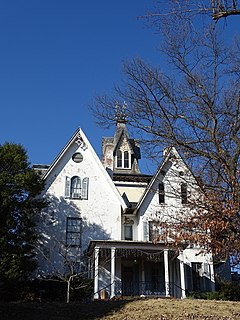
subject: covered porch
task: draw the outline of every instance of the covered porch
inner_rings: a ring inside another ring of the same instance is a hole
[[[100,240],[90,242],[88,250],[89,260],[89,275],[94,281],[94,299],[98,299],[104,297],[112,298],[118,296],[151,296],[168,297],[172,296],[180,298],[186,298],[184,263],[181,258],[181,252],[183,248],[164,244],[156,244],[144,242],[124,241],[104,241]]]

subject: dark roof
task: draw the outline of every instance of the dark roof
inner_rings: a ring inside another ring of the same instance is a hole
[[[113,175],[113,181],[117,181],[134,182],[144,182],[149,183],[152,178],[152,175],[142,174],[136,174],[122,173],[118,173],[114,172]]]

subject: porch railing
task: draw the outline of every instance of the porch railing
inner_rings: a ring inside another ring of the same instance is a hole
[[[162,283],[149,281],[129,282],[125,283],[120,281],[115,281],[115,291],[116,295],[121,296],[137,296],[141,295],[150,296],[165,296],[166,294],[165,287]]]

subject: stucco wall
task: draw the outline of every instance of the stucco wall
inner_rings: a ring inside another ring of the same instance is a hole
[[[39,259],[41,267],[47,272],[53,270],[53,265],[59,267],[63,262],[62,255],[66,254],[66,223],[67,217],[77,217],[82,218],[82,242],[81,253],[87,248],[90,240],[108,239],[121,240],[121,204],[114,190],[114,185],[111,181],[107,173],[105,173],[100,162],[96,162],[96,157],[90,147],[85,150],[74,142],[61,157],[50,172],[46,179],[46,187],[43,195],[49,200],[49,207],[47,211],[42,212],[39,222],[39,230],[42,235],[42,245],[41,249],[49,259],[49,264],[46,257]],[[70,199],[65,197],[65,182],[67,177],[79,176],[81,179],[88,176],[89,180],[88,199]],[[80,152],[83,157],[83,161],[79,163],[72,161],[72,155],[76,152]],[[76,261],[76,251],[73,257]]]

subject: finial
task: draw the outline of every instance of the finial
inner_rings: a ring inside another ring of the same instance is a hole
[[[118,101],[116,101],[115,110],[115,117],[116,123],[126,123],[126,117],[127,119],[126,111],[127,105],[125,101],[123,103],[122,107],[119,106]]]

